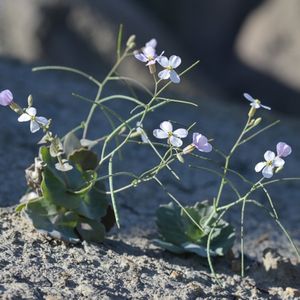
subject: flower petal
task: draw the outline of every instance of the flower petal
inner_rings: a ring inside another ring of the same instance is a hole
[[[147,64],[146,65],[146,66],[153,65],[156,63],[156,60],[154,59],[150,60],[149,60]]]
[[[0,105],[5,106],[6,106],[10,105],[13,100],[13,95],[11,91],[7,89],[0,92]]]
[[[32,116],[36,116],[37,111],[36,108],[32,107],[30,107],[25,110],[28,115]]]
[[[157,44],[157,40],[154,38],[152,39],[145,44],[145,47],[149,47],[156,48]]]
[[[271,107],[264,105],[260,104],[261,107],[268,110],[271,110]]]
[[[168,134],[169,133],[173,131],[173,127],[171,123],[172,122],[166,121],[165,121],[161,123],[160,126],[161,129]]]
[[[199,144],[204,145],[204,144],[208,143],[208,142],[207,138],[203,135],[199,133],[193,133],[193,144],[196,144],[194,145]]]
[[[49,121],[44,117],[37,117],[35,118],[37,122],[45,126],[47,125]]]
[[[178,84],[176,83],[180,83],[180,78],[178,74],[173,70],[170,70],[170,79],[172,82]]]
[[[212,145],[209,143],[204,143],[206,144],[195,145],[197,149],[201,152],[205,152],[207,153],[212,151]]]
[[[22,113],[24,114],[20,115],[19,119],[18,117],[18,122],[26,122],[31,120],[31,117],[26,113]]]
[[[156,56],[156,52],[154,48],[150,47],[145,47],[143,50],[144,55],[148,58],[151,57],[155,58],[154,57]]]
[[[256,164],[255,169],[256,173],[257,172],[263,171],[261,170],[266,166],[266,162],[258,162],[260,163]]]
[[[160,129],[155,129],[153,132],[153,134],[156,138],[161,139],[163,139],[168,138],[169,134],[164,131]]]
[[[283,159],[277,156],[274,160],[273,162],[273,166],[276,167],[280,167],[284,166],[285,162]]]
[[[30,125],[30,129],[32,133],[33,133],[37,132],[40,128],[39,124],[34,120],[31,120]]]
[[[283,142],[279,142],[277,145],[277,155],[280,157],[285,157],[291,154],[292,150],[290,146],[287,144]]]
[[[274,168],[271,166],[267,166],[263,169],[262,174],[265,178],[271,178],[273,175]]]
[[[243,93],[243,95],[248,101],[252,102],[256,101],[255,100],[251,95],[247,93]]]
[[[134,54],[135,58],[143,62],[147,62],[148,60],[146,56],[142,53],[140,53],[137,51],[135,51]]]
[[[188,133],[188,132],[187,130],[183,128],[180,128],[176,130],[172,133],[177,137],[182,138],[183,138],[187,137]]]
[[[266,161],[273,161],[275,158],[275,153],[273,151],[269,151],[269,150],[265,152],[264,157]]]
[[[161,71],[158,73],[158,77],[164,80],[169,79],[170,77],[170,70],[164,69],[166,70]]]
[[[171,136],[169,140],[170,144],[174,146],[175,147],[181,147],[183,143],[181,139],[174,136]]]
[[[179,56],[173,55],[169,58],[169,65],[173,68],[177,68],[181,63],[181,58]]]
[[[165,56],[159,56],[157,59],[158,63],[163,67],[165,68],[169,66],[169,61],[167,57]]]
[[[261,106],[259,103],[254,101],[255,102],[253,102],[249,105],[255,108],[255,109],[259,109]]]

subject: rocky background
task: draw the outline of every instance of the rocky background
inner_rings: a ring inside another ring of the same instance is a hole
[[[140,47],[153,36],[159,40],[159,49],[178,54],[188,63],[197,59],[201,59],[201,66],[197,71],[197,75],[193,76],[195,85],[200,81],[207,81],[231,99],[240,98],[242,92],[247,91],[260,98],[278,110],[299,115],[300,109],[299,101],[300,81],[300,37],[298,32],[300,4],[298,0],[292,0],[285,2],[278,0],[258,0],[243,2],[236,0],[221,1],[217,0],[162,1],[114,0],[26,0],[2,0],[0,4],[0,55],[4,57],[13,57],[23,62],[61,64],[79,67],[95,74],[113,61],[115,54],[115,38],[119,23],[124,24],[126,34],[136,33]],[[140,68],[130,65],[131,72],[136,73]],[[205,91],[211,95],[213,90],[209,88]]]
[[[280,118],[280,124],[240,149],[232,165],[251,179],[258,179],[253,169],[267,149],[273,149],[278,141],[285,141],[294,148],[281,176],[299,176],[300,142],[296,135],[300,129],[297,74],[297,12],[298,2],[292,1],[285,5],[278,1],[251,1],[251,5],[234,1],[190,1],[190,6],[177,1],[153,1],[141,4],[141,1],[93,1],[1,0],[0,5],[0,88],[10,88],[19,102],[25,106],[28,93],[33,94],[36,107],[41,115],[53,118],[54,131],[62,134],[76,125],[85,117],[89,106],[72,97],[71,92],[94,98],[96,87],[76,76],[58,72],[31,73],[31,67],[42,64],[61,64],[81,68],[101,79],[115,58],[115,38],[119,22],[124,24],[126,34],[136,33],[140,45],[155,35],[159,41],[159,48],[182,56],[184,67],[195,59],[201,58],[201,64],[183,79],[179,86],[173,85],[167,94],[198,101],[199,109],[173,105],[161,110],[145,120],[145,129],[150,133],[162,120],[169,119],[188,125],[193,121],[197,121],[196,129],[214,138],[215,145],[227,152],[247,116],[248,104],[240,95],[245,90],[262,98],[266,104],[276,107],[278,111],[262,112],[264,125]],[[155,211],[160,203],[167,203],[171,200],[153,183],[118,195],[122,230],[113,230],[103,245],[85,245],[74,247],[46,239],[35,232],[30,225],[12,211],[25,190],[24,169],[31,163],[36,153],[40,134],[31,135],[27,124],[17,124],[15,114],[3,107],[0,112],[0,207],[0,297],[4,299],[148,299],[260,299],[299,299],[300,272],[293,252],[284,235],[266,214],[249,205],[246,209],[246,233],[247,277],[242,279],[238,274],[239,238],[234,249],[234,256],[215,263],[224,287],[220,288],[215,284],[205,263],[195,256],[176,256],[155,247],[151,241],[157,237],[155,226]],[[212,199],[219,181],[214,177],[177,163],[175,167],[183,180],[179,182],[162,173],[161,179],[183,204],[191,204],[199,200]],[[299,182],[273,185],[270,191],[283,223],[300,247],[299,214]],[[116,168],[122,170],[130,168],[140,170],[157,162],[149,149],[137,149],[129,147],[125,151],[125,160],[117,161]],[[139,62],[129,59],[120,71],[138,78],[150,85],[149,75]],[[109,125],[98,113],[91,131],[92,136],[109,130]],[[239,230],[240,206],[226,216]],[[131,109],[120,102],[116,108],[125,113]],[[232,199],[232,194],[225,190],[224,202]],[[121,86],[111,86],[107,93],[119,91]],[[263,195],[258,193],[255,198],[268,205]],[[121,186],[127,182],[121,180],[116,184]]]

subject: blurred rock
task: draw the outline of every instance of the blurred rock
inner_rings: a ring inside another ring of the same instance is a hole
[[[271,76],[291,87],[300,91],[300,40],[299,36],[300,20],[299,16],[300,8],[300,2],[296,0],[291,0],[287,2],[278,0],[267,1],[257,9],[252,12],[245,22],[241,30],[237,39],[236,49],[240,59],[253,68]]]
[[[284,112],[299,114],[300,106],[296,100],[300,95],[300,68],[298,68],[300,40],[296,31],[300,22],[297,13],[300,4],[295,0],[288,1],[288,5],[279,0],[273,1],[256,0],[242,3],[237,0],[230,0],[223,2],[216,0],[190,0],[188,5],[181,0],[167,1],[154,0],[146,2],[135,0],[67,0],[63,1],[55,0],[0,0],[0,55],[19,59],[27,63],[58,64],[76,67],[98,76],[109,65],[115,60],[116,37],[119,24],[124,24],[124,38],[135,32],[137,36],[137,47],[143,46],[145,42],[155,36],[158,40],[158,51],[166,50],[166,55],[177,54],[181,56],[185,66],[200,58],[201,64],[197,71],[197,78],[190,88],[197,87],[199,81],[209,88],[204,92],[211,96],[216,92],[208,86],[213,86],[223,90],[224,95],[240,100],[242,93],[246,91],[263,100],[267,105]],[[142,82],[149,85],[153,79],[142,71],[143,65],[130,58],[120,71],[129,75],[139,74]],[[285,105],[281,105],[284,98]]]

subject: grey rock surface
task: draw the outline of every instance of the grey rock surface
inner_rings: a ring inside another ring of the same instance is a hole
[[[236,98],[248,87],[276,109],[299,116],[300,108],[298,103],[300,81],[298,62],[300,38],[297,31],[299,22],[298,13],[299,5],[297,0],[292,0],[287,3],[280,1],[254,0],[246,3],[236,0],[221,2],[217,0],[190,0],[188,5],[180,0],[165,1],[155,0],[151,1],[93,0],[0,0],[0,54],[27,62],[44,62],[54,64],[76,65],[86,70],[101,74],[101,69],[112,62],[115,56],[115,38],[119,24],[123,24],[127,35],[134,33],[138,38],[136,44],[140,47],[153,36],[159,40],[158,49],[161,51],[166,50],[167,55],[177,54],[189,61],[200,59],[202,67],[196,72],[199,79],[211,82],[213,86],[222,89],[224,94],[231,95],[226,101]],[[140,78],[145,84],[149,82],[139,66],[130,63],[124,65],[124,69],[132,74],[140,73]],[[282,106],[282,99],[286,100]]]
[[[68,246],[62,243],[48,240],[36,233],[29,224],[13,212],[12,208],[3,208],[0,214],[0,294],[5,299],[107,299],[147,299],[151,298],[192,299],[230,299],[235,296],[248,299],[267,299],[268,291],[260,290],[254,277],[242,279],[231,271],[230,263],[225,260],[216,263],[217,270],[224,285],[222,289],[215,285],[208,270],[196,256],[175,256],[163,251],[152,245],[151,240],[156,237],[155,224],[155,211],[159,204],[170,202],[166,194],[153,181],[118,195],[117,199],[120,210],[121,230],[113,229],[104,245],[84,245],[78,247]],[[12,61],[0,60],[0,75],[1,89],[10,88],[14,93],[16,100],[25,106],[27,95],[32,92],[39,114],[53,118],[54,131],[61,135],[79,123],[88,113],[88,105],[73,97],[72,91],[93,99],[96,93],[96,87],[74,75],[61,73],[30,73],[31,66]],[[186,126],[197,120],[195,129],[214,139],[213,144],[227,152],[247,117],[248,102],[241,97],[239,105],[224,105],[220,95],[213,99],[201,95],[201,82],[196,89],[187,88],[177,97],[198,100],[199,109],[175,105],[163,108],[145,118],[144,127],[149,134],[162,120],[173,120]],[[0,154],[1,158],[0,167],[0,202],[2,207],[15,205],[25,190],[24,170],[32,161],[38,149],[34,144],[40,139],[40,134],[31,135],[27,124],[18,124],[14,113],[4,107],[0,110]],[[293,146],[293,153],[287,160],[285,170],[277,177],[293,177],[299,175],[300,143],[297,137],[300,126],[299,120],[267,112],[258,112],[264,116],[264,125],[281,118],[281,124],[268,131],[240,149],[231,165],[253,181],[260,177],[252,170],[257,162],[261,161],[266,150],[275,148],[277,142],[284,141]],[[282,233],[265,213],[249,205],[246,208],[246,229],[245,247],[249,266],[262,260],[262,252],[267,247],[272,247],[295,261],[291,247]],[[219,180],[213,176],[187,167],[188,159],[184,166],[177,162],[174,167],[181,177],[180,183],[168,175],[168,171],[161,174],[160,178],[170,191],[185,205],[206,199],[210,200],[215,196]],[[282,221],[299,247],[300,243],[299,217],[300,213],[299,198],[299,182],[288,182],[272,186],[270,191]],[[138,172],[158,161],[149,148],[129,146],[123,152],[125,159],[115,163],[116,170],[134,170]],[[98,113],[90,133],[92,137],[107,132],[110,126]],[[226,218],[238,228],[240,220],[240,207],[236,207]],[[131,108],[120,100],[113,106],[126,115]],[[227,189],[222,203],[232,199],[233,195]],[[115,186],[121,186],[129,182],[127,178],[120,178]],[[257,192],[256,199],[268,204],[263,194]],[[120,90],[118,86],[109,88],[107,94]],[[238,239],[234,251],[238,256],[239,244]],[[241,190],[247,187],[242,183],[238,183]],[[194,164],[201,165],[203,161],[193,161]],[[183,78],[183,84],[188,87],[188,83]]]

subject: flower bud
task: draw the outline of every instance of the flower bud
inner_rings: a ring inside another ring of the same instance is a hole
[[[17,113],[21,115],[22,113],[23,115],[23,110],[17,103],[13,102],[10,104],[10,108]]]
[[[136,36],[135,35],[131,35],[128,39],[126,43],[126,45],[128,49],[133,49],[131,48],[135,47],[135,40]]]
[[[256,108],[253,106],[252,105],[248,113],[249,118],[251,118],[255,115],[256,111]]]
[[[27,100],[28,104],[28,107],[32,107],[33,103],[33,99],[32,95],[29,95]]]
[[[11,91],[7,89],[0,92],[0,105],[5,106],[11,105],[13,102],[13,95]]]
[[[190,153],[195,149],[195,145],[193,144],[189,144],[191,145],[186,146],[183,150],[182,154],[186,155],[186,154]]]
[[[280,172],[283,168],[283,166],[276,168],[275,172],[276,174]]]
[[[253,126],[255,126],[259,125],[262,120],[262,118],[260,117],[256,119],[255,120]]]
[[[179,154],[178,152],[176,156],[179,162],[184,163],[184,159],[180,153]]]

